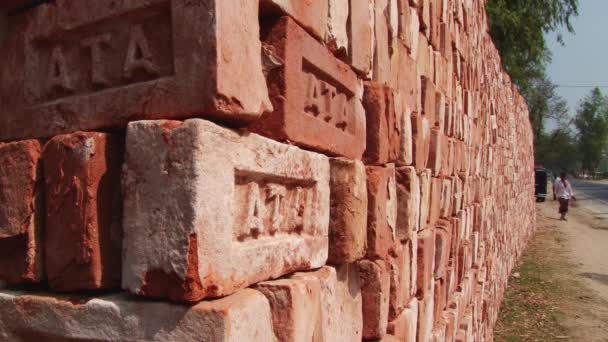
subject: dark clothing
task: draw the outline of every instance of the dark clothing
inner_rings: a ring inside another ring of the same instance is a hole
[[[569,206],[569,199],[561,198],[559,198],[559,214],[565,214],[568,212]]]

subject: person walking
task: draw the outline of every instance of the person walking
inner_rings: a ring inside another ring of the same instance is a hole
[[[566,172],[562,172],[559,177],[554,184],[555,194],[559,201],[559,208],[560,220],[566,221],[566,215],[568,211],[571,200],[577,201],[570,183],[567,179],[566,180],[567,176]]]

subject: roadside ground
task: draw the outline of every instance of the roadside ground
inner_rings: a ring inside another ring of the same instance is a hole
[[[567,222],[558,221],[557,202],[550,201],[537,204],[537,218],[538,230],[531,242],[521,261],[521,265],[513,271],[495,330],[495,341],[502,342],[533,341],[608,341],[608,269],[608,240],[608,224],[598,223],[598,219],[586,205],[584,200],[570,211]]]

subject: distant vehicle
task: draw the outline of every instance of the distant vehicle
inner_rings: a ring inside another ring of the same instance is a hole
[[[545,202],[547,195],[548,173],[546,169],[542,168],[535,168],[535,194],[537,202]]]

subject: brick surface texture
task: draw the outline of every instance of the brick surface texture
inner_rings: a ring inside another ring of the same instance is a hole
[[[10,0],[0,6],[0,341],[270,341],[327,342],[346,341],[491,341],[509,274],[534,233],[533,144],[527,104],[503,69],[489,32],[484,0],[162,0],[34,1]]]

